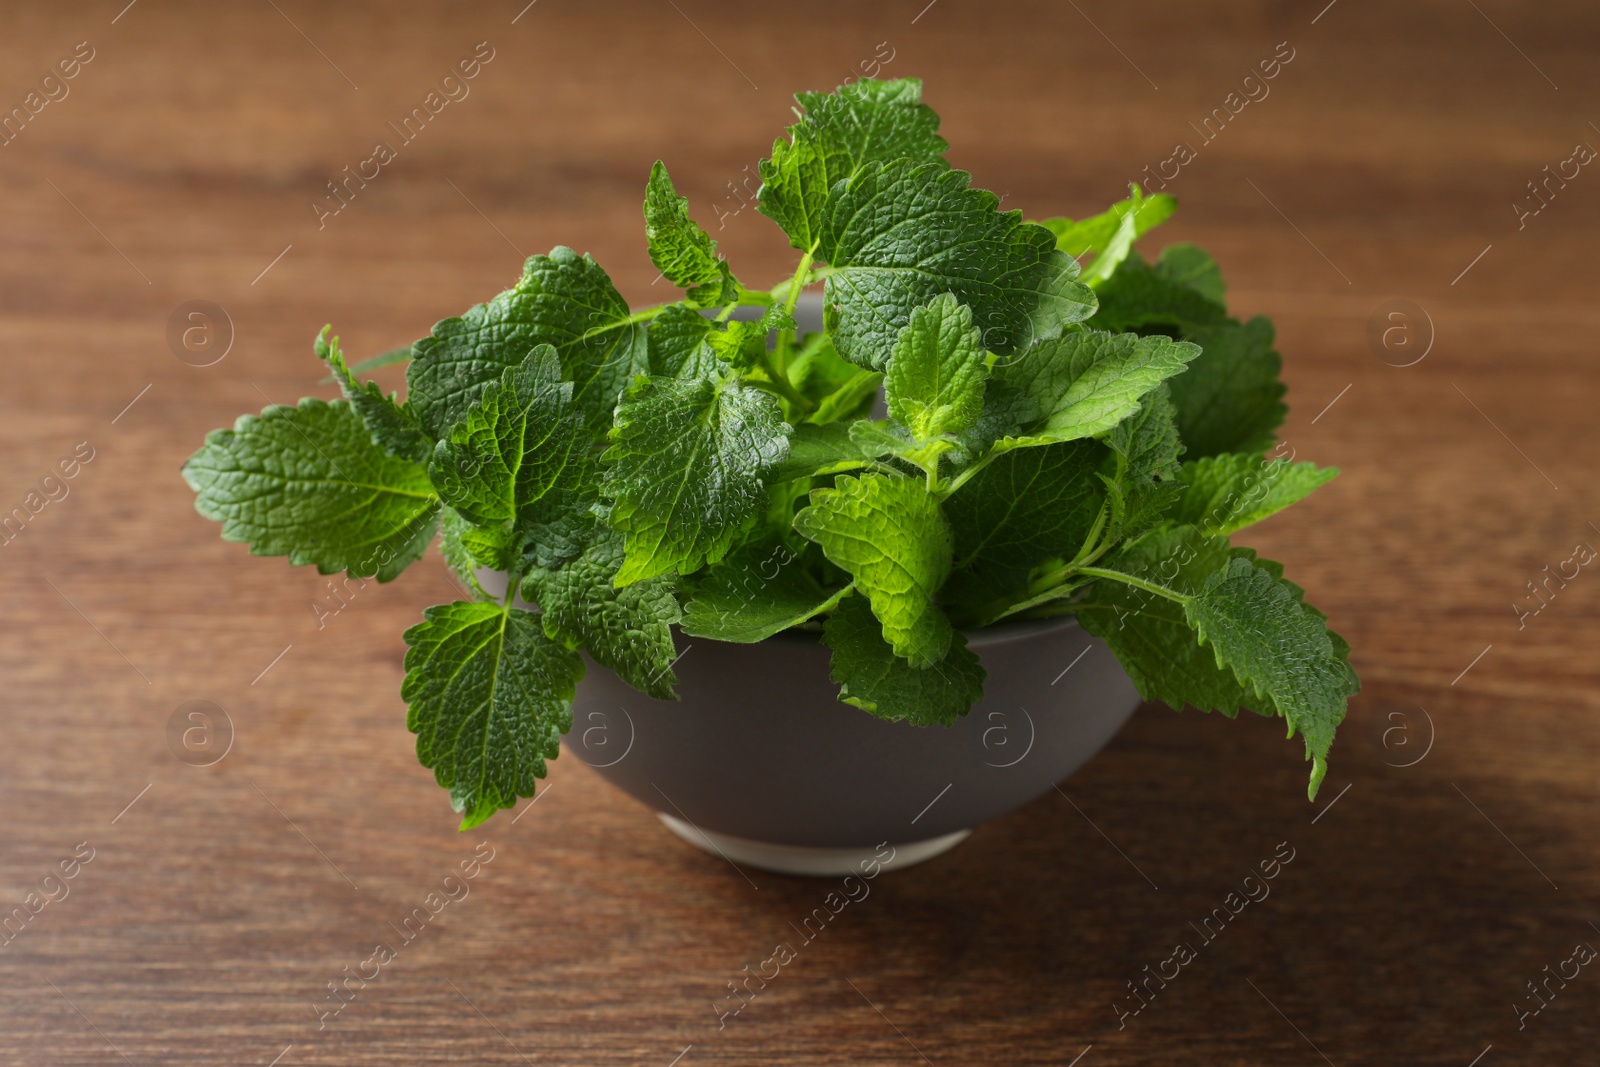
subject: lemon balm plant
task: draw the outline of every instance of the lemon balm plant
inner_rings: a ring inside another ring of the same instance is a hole
[[[434,542],[475,597],[430,608],[407,632],[403,694],[419,754],[470,828],[531,793],[572,722],[571,704],[588,656],[651,697],[674,697],[675,628],[695,638],[750,644],[793,629],[821,635],[841,700],[869,714],[929,727],[955,722],[981,697],[986,676],[964,635],[1004,621],[1071,614],[1110,646],[1145,698],[1234,715],[1242,708],[1280,717],[1304,739],[1314,796],[1355,681],[1345,645],[1277,564],[1230,543],[1230,534],[1299,500],[1336,472],[1268,456],[1285,411],[1270,323],[1230,318],[1217,265],[1194,245],[1174,245],[1147,263],[1132,245],[1176,208],[1171,197],[1132,195],[1098,217],[1028,223],[943,160],[946,144],[915,80],[858,82],[831,94],[801,94],[797,121],[762,163],[759,205],[799,253],[794,275],[770,289],[747,289],[694,221],[660,162],[648,178],[644,211],[650,257],[684,299],[635,312],[595,261],[563,247],[528,260],[519,283],[410,346],[404,401],[360,380],[326,330],[315,343],[344,397],[267,408],[211,435],[183,469],[202,513],[256,553],[387,582]],[[823,331],[801,334],[793,314],[803,290],[823,282]],[[509,575],[505,595],[490,596],[476,578],[487,568]]]

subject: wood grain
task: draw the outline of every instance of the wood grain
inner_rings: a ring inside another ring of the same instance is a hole
[[[25,1064],[623,1063],[1284,1064],[1592,1062],[1600,977],[1585,969],[1521,1030],[1511,1005],[1583,940],[1600,945],[1595,806],[1600,797],[1600,582],[1584,573],[1520,631],[1511,605],[1532,578],[1597,533],[1595,238],[1600,234],[1600,175],[1586,168],[1520,229],[1511,203],[1582,140],[1600,145],[1600,15],[1582,3],[1047,3],[581,4],[216,4],[11,5],[0,18],[0,108],[11,109],[81,40],[95,56],[0,154],[0,513],[20,503],[79,441],[95,456],[1,553],[0,911],[19,905],[83,841],[95,854],[0,954],[0,1059]],[[1204,242],[1223,263],[1237,310],[1276,318],[1294,412],[1284,432],[1300,457],[1344,468],[1340,480],[1256,533],[1351,640],[1366,687],[1341,735],[1320,804],[1303,800],[1304,767],[1276,724],[1147,709],[1063,791],[985,828],[940,861],[881,879],[722,1029],[712,1003],[822,901],[824,883],[737,872],[688,848],[574,761],[560,760],[536,810],[462,837],[402,728],[400,631],[451,591],[437,560],[356,596],[318,629],[323,579],[220,541],[176,473],[205,431],[268,403],[323,392],[309,341],[330,320],[358,356],[406,342],[513,281],[523,255],[565,243],[596,254],[631,301],[659,300],[638,217],[645,174],[660,156],[747,281],[781,276],[788,249],[738,193],[800,89],[830,87],[876,54],[886,75],[921,75],[960,164],[1032,216],[1093,212],[1179,140],[1285,40],[1296,58],[1171,184],[1185,207],[1163,237]],[[320,230],[310,203],[483,40],[496,51],[470,86]],[[1112,1006],[1285,840],[1294,862],[1123,1029]],[[495,851],[470,887],[320,1031],[316,1005],[483,840]],[[1423,362],[1397,369],[1368,349],[1368,317],[1393,297],[1422,304],[1437,334]],[[225,708],[237,736],[214,767],[187,767],[167,749],[168,718],[193,699]],[[196,298],[225,307],[235,340],[217,365],[187,366],[167,347],[169,313]]]

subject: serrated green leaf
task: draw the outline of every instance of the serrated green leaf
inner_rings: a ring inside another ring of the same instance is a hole
[[[718,370],[716,357],[706,341],[714,326],[713,321],[687,305],[674,305],[666,308],[649,325],[647,336],[649,359],[649,373],[660,376],[684,378],[712,377]]]
[[[825,287],[825,323],[841,356],[861,366],[878,370],[886,361],[912,310],[947,292],[969,307],[987,350],[1005,355],[1091,315],[1095,307],[1094,294],[1077,281],[1076,262],[1055,248],[1054,237],[1044,228],[1022,222],[1019,212],[1000,212],[995,194],[970,187],[970,174],[901,158],[886,164],[864,166],[833,196],[816,254],[833,268]]]
[[[691,636],[742,644],[759,642],[832,609],[850,590],[849,586],[830,591],[821,588],[802,565],[794,551],[782,544],[755,546],[705,570],[685,606],[681,630]]]
[[[1171,196],[1163,193],[1147,196],[1137,184],[1130,183],[1130,197],[1114,204],[1106,212],[1075,221],[1067,218],[1044,219],[1038,222],[1056,236],[1057,248],[1081,262],[1086,255],[1094,255],[1094,266],[1103,258],[1108,261],[1094,276],[1108,277],[1126,256],[1126,249],[1119,255],[1106,253],[1125,228],[1129,233],[1129,244],[1170,217],[1177,209],[1177,200]]]
[[[815,411],[806,420],[816,424],[825,424],[865,417],[877,395],[884,377],[882,373],[856,369],[854,374],[836,389],[820,398]]]
[[[687,199],[678,195],[663,162],[657,160],[648,179],[644,211],[648,249],[652,261],[668,281],[685,290],[690,303],[698,307],[718,306],[736,300],[740,289],[724,259],[717,255],[716,242],[689,216]]]
[[[867,79],[842,87],[833,94],[801,93],[796,98],[807,112],[788,130],[790,141],[776,140],[771,157],[757,167],[763,183],[758,195],[758,209],[779,224],[796,248],[806,252],[814,248],[821,233],[833,186],[864,165],[904,158],[942,165],[947,143],[938,135],[939,117],[920,101],[921,82],[914,79],[879,81]]]
[[[1225,453],[1182,464],[1178,477],[1185,487],[1170,515],[1174,521],[1194,525],[1211,534],[1227,535],[1277,513],[1300,500],[1339,474],[1337,468],[1319,468],[1311,462],[1293,463],[1280,459],[1265,462],[1259,454]]]
[[[287,556],[293,565],[313,564],[324,574],[345,569],[352,577],[376,577],[388,582],[424,552],[436,529],[439,500],[421,465],[389,455],[375,444],[364,422],[348,403],[307,398],[296,407],[272,405],[256,416],[242,416],[232,430],[215,430],[183,467],[184,478],[197,495],[196,508],[205,518],[222,522],[224,540],[248,542],[254,555]]]
[[[1167,386],[1163,382],[1144,397],[1137,412],[1120,423],[1102,438],[1121,460],[1115,490],[1120,496],[1121,506],[1116,517],[1121,537],[1130,537],[1152,526],[1173,506],[1182,490],[1179,474],[1179,457],[1183,454],[1184,446],[1177,432],[1174,413]]]
[[[434,771],[438,784],[450,790],[453,807],[463,815],[461,830],[469,829],[534,792],[536,779],[545,776],[545,761],[559,755],[559,739],[572,725],[571,701],[585,670],[580,656],[545,637],[536,615],[516,608],[480,602],[455,602],[426,609],[423,622],[406,630],[405,677],[400,695],[409,705],[406,725],[416,736],[418,761]]]
[[[919,668],[939,662],[951,645],[952,626],[933,600],[950,571],[953,537],[936,501],[918,480],[871,474],[863,476],[838,476],[833,487],[813,490],[810,505],[795,516],[795,530],[819,545],[829,560],[854,576],[856,588],[867,597],[894,652]]]
[[[913,310],[906,326],[900,331],[884,381],[889,415],[908,428],[916,442],[926,442],[968,429],[981,415],[987,370],[980,332],[972,325],[972,313],[951,294],[943,294],[924,306]]]
[[[1037,417],[1037,406],[1017,388],[1002,378],[991,375],[986,384],[983,407],[978,419],[971,427],[956,436],[956,447],[952,459],[958,467],[963,467],[979,458],[991,449],[996,442],[1007,437],[1020,437],[1025,420]]]
[[[885,641],[878,621],[862,596],[847,596],[824,624],[824,641],[832,651],[831,678],[841,686],[839,699],[889,721],[908,721],[916,725],[951,725],[981,699],[986,673],[960,632],[954,633],[947,653],[924,670],[911,666]]]
[[[1220,325],[1228,321],[1227,311],[1220,302],[1208,298],[1188,285],[1154,269],[1135,252],[1129,255],[1110,278],[1104,281],[1096,291],[1099,306],[1090,323],[1097,330],[1174,333],[1186,326]]]
[[[805,395],[814,399],[819,399],[831,393],[858,375],[867,372],[840,357],[825,332],[796,334],[786,362],[787,373],[794,384]]]
[[[1266,317],[1257,317],[1243,324],[1232,321],[1214,325],[1186,327],[1183,335],[1203,349],[1187,370],[1170,382],[1180,432],[1191,458],[1230,452],[1259,453],[1271,448],[1288,409],[1281,400],[1286,389],[1279,379],[1282,359],[1273,348],[1274,328]]]
[[[938,133],[940,117],[921,101],[922,82],[915,78],[887,80],[863,79],[842,86],[832,93],[802,92],[795,95],[805,114],[789,132],[796,136],[827,145],[830,151],[843,154],[850,162],[850,169],[839,173],[842,178],[861,165],[907,157],[922,162],[937,162],[949,146]]]
[[[1176,711],[1188,705],[1234,717],[1246,695],[1230,668],[1219,666],[1211,650],[1203,648],[1180,603],[1116,581],[1100,579],[1089,590],[1090,604],[1076,608],[1076,616],[1087,631],[1107,642],[1145,700],[1160,700]],[[1187,596],[1197,595],[1209,577],[1226,565],[1231,555],[1225,538],[1208,536],[1192,527],[1165,525],[1125,542],[1099,566],[1161,585]]]
[[[670,580],[662,578],[647,579],[617,589],[613,581],[624,560],[623,538],[607,529],[577,557],[557,570],[535,572],[525,583],[524,598],[538,602],[546,635],[572,649],[581,648],[631,686],[660,700],[676,699],[676,678],[671,668],[677,656],[670,627],[682,617]]]
[[[474,526],[449,507],[442,507],[440,517],[440,548],[442,557],[468,593],[484,600],[492,599],[481,587],[475,572],[478,567],[493,566],[493,562],[485,562],[477,556],[467,542],[481,533],[478,527]],[[490,552],[491,561],[497,553]]]
[[[742,526],[765,506],[764,479],[787,456],[789,427],[783,420],[777,399],[761,390],[727,381],[654,377],[636,380],[619,405],[604,460],[608,465],[601,490],[613,500],[612,525],[626,533],[626,560],[615,578],[620,586],[677,570],[684,575],[722,558],[733,544]]]
[[[990,463],[944,501],[944,513],[954,534],[954,567],[941,595],[953,614],[966,613],[979,622],[985,621],[983,609],[995,601],[1025,589],[1031,569],[1052,559],[1071,559],[1084,543],[1104,502],[1105,488],[1096,473],[1106,450],[1096,441],[1077,441],[1005,453]]]
[[[1198,346],[1164,337],[1086,331],[1036,342],[1013,359],[996,363],[993,377],[1016,388],[1026,403],[1016,412],[1024,424],[1020,436],[1004,438],[995,446],[1004,449],[1091,437],[1111,430],[1139,409],[1141,399],[1200,354]]]
[[[718,306],[737,299],[739,288],[725,260],[717,255],[715,242],[689,216],[686,198],[678,196],[663,162],[657,161],[652,169],[644,205],[648,250],[653,263],[668,281],[685,290],[690,301],[700,307]]]
[[[788,236],[793,247],[808,252],[816,247],[830,199],[832,182],[843,178],[830,173],[830,157],[823,147],[809,141],[791,142],[778,138],[773,145],[770,158],[760,162],[757,169],[763,183],[758,191],[758,210],[774,220]]]
[[[1247,559],[1233,558],[1208,579],[1198,595],[1183,606],[1189,623],[1214,652],[1218,665],[1229,668],[1256,697],[1269,699],[1287,721],[1289,737],[1300,731],[1313,766],[1307,795],[1313,800],[1327,769],[1326,759],[1337,727],[1345,716],[1348,697],[1356,691],[1348,668],[1337,655],[1324,623],[1267,570]]]
[[[916,442],[912,441],[905,430],[885,421],[861,419],[849,424],[847,432],[852,444],[860,455],[869,458],[905,453],[914,450]]]
[[[426,463],[432,451],[433,441],[424,432],[408,404],[400,404],[390,395],[385,395],[374,382],[359,383],[340,352],[338,338],[326,339],[330,327],[325,326],[314,343],[317,356],[328,364],[345,397],[366,425],[373,442],[392,456],[416,463]]]
[[[1191,289],[1217,304],[1224,304],[1226,285],[1215,259],[1197,245],[1190,243],[1178,243],[1164,247],[1154,266],[1156,273],[1168,279]]]
[[[804,424],[795,428],[789,439],[789,451],[783,462],[774,467],[767,479],[770,485],[801,478],[847,472],[868,465],[873,458],[869,449],[864,449],[851,438],[854,424],[836,423],[822,425]]]
[[[619,395],[634,375],[649,372],[646,324],[632,321],[627,305],[596,261],[559,246],[547,256],[530,257],[518,285],[460,317],[443,320],[413,346],[414,358],[407,371],[408,399],[428,434],[440,439],[463,418],[487,386],[500,380],[506,369],[520,365],[530,350],[540,344],[551,344],[559,354],[564,377],[574,383],[574,398],[592,431],[609,423]]]
[[[768,337],[773,330],[794,329],[796,320],[780,306],[771,304],[759,318],[751,321],[732,321],[714,328],[707,334],[706,341],[716,357],[731,366],[742,369],[760,366],[766,357]]]
[[[1252,548],[1235,546],[1230,549],[1231,556],[1247,559],[1265,570],[1291,593],[1306,612],[1326,625],[1327,615],[1315,606],[1305,601],[1305,589],[1284,577],[1285,569],[1281,562],[1261,557]],[[1352,649],[1348,642],[1338,633],[1330,629],[1327,632],[1337,658],[1345,663],[1351,693],[1359,690],[1359,680],[1348,663]],[[1270,716],[1276,713],[1270,702],[1262,702],[1261,706],[1254,709],[1259,714]]]
[[[586,508],[590,484],[589,441],[581,417],[571,402],[572,383],[562,381],[559,361],[553,346],[539,345],[530,352],[520,366],[506,370],[500,382],[485,388],[477,403],[435,448],[428,474],[441,499],[482,532],[463,534],[462,541],[475,558],[487,565],[507,569],[527,538],[536,535],[540,527]]]

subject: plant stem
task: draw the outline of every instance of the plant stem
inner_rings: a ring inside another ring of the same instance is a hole
[[[1192,600],[1192,596],[1180,593],[1167,587],[1121,572],[1094,567],[1078,566],[1076,572],[1092,578],[1103,578],[1120,582],[1164,598],[1179,604],[1185,604]]]
[[[808,413],[815,409],[815,405],[792,385],[787,378],[774,369],[769,358],[764,356],[760,368],[768,375],[769,381],[746,379],[747,384],[773,392],[787,401],[802,413]]]
[[[637,323],[650,321],[657,317],[669,307],[674,306],[675,302],[662,304],[637,311],[623,318],[591,329],[584,334],[585,338],[596,336],[612,330]]]
[[[956,491],[992,461],[1002,454],[991,447],[985,454],[944,485],[942,499],[947,497]]]
[[[810,285],[825,279],[834,273],[834,268],[828,266],[814,267],[801,284],[801,290]],[[768,292],[774,299],[785,299],[790,290],[792,282],[791,278],[772,287]]]
[[[811,248],[804,252],[795,271],[790,280],[788,290],[783,302],[783,312],[788,316],[792,316],[800,294],[809,275],[815,248],[815,243]],[[787,379],[787,366],[789,351],[795,332],[791,328],[778,331],[774,352],[774,365],[777,373]]]

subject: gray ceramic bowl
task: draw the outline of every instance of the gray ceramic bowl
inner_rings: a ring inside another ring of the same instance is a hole
[[[796,874],[845,875],[875,861],[903,868],[957,845],[974,827],[1027,803],[1079,768],[1111,739],[1139,704],[1138,693],[1108,647],[1069,619],[1005,623],[966,635],[988,674],[982,702],[948,729],[886,722],[836,700],[838,687],[829,678],[828,651],[816,634],[790,632],[751,646],[677,636],[680,701],[659,701],[640,693],[592,661],[575,697],[573,727],[562,748],[654,811],[679,837],[735,863]],[[804,330],[821,329],[821,302],[803,298],[795,316]],[[504,593],[505,576],[480,571],[485,588]]]
[[[837,700],[837,685],[829,679],[828,651],[815,635],[791,633],[751,646],[679,637],[679,702],[657,701],[630,688],[609,671],[592,663],[574,704],[574,727],[563,746],[613,784],[658,812],[680,836],[736,862],[794,873],[845,874],[884,843],[895,850],[896,866],[918,862],[957,844],[973,828],[1033,800],[1081,766],[1110,740],[1140,703],[1137,691],[1107,646],[1069,620],[1004,624],[968,636],[988,675],[983,699],[967,716],[948,728],[887,722]]]
[[[643,695],[591,660],[574,702],[574,725],[561,747],[614,785],[653,809],[676,834],[735,863],[799,874],[844,875],[873,858],[892,854],[894,867],[908,866],[951,848],[977,826],[1035,799],[1084,764],[1120,729],[1141,701],[1133,685],[1107,646],[1069,619],[999,624],[967,635],[988,674],[983,700],[950,728],[887,722],[837,700],[837,685],[829,679],[828,651],[815,634],[790,632],[750,646],[677,636],[679,701],[662,701]],[[480,578],[491,593],[504,590],[504,576],[481,571]]]

